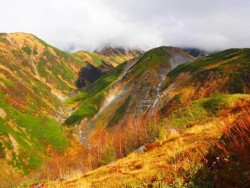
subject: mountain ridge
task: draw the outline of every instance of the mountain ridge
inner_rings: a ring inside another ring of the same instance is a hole
[[[181,187],[209,187],[213,186],[224,187],[232,186],[243,187],[248,185],[248,175],[249,166],[248,162],[250,125],[249,106],[249,69],[249,49],[229,49],[203,58],[179,65],[168,73],[162,85],[159,101],[159,115],[155,114],[156,120],[150,121],[144,116],[140,118],[128,118],[126,126],[115,125],[107,131],[103,128],[104,123],[93,127],[97,130],[90,134],[89,144],[103,150],[95,160],[100,160],[101,165],[106,165],[89,172],[77,178],[60,182],[54,182],[42,184],[44,187],[69,186],[102,187],[155,187],[160,186]],[[146,52],[128,74],[137,73],[134,80],[140,80],[141,75],[152,67],[148,67],[141,72],[140,61],[144,60],[146,66],[149,60]],[[104,135],[115,142],[109,145]],[[119,159],[119,152],[125,152],[124,158]],[[138,94],[146,93],[141,88]],[[124,79],[130,80],[128,75]],[[150,79],[148,73],[146,78]],[[107,148],[105,153],[105,144]],[[108,113],[103,117],[107,117]]]
[[[37,181],[40,183],[30,186],[51,187],[85,186],[96,187],[152,187],[163,186],[178,187],[213,186],[226,187],[230,185],[245,186],[248,179],[248,164],[250,120],[249,116],[250,70],[249,62],[250,56],[250,49],[230,49],[201,58],[193,57],[179,48],[162,46],[143,53],[137,49],[128,50],[107,47],[97,52],[89,52],[81,51],[73,53],[67,53],[52,46],[31,34],[16,33],[12,34],[0,34],[0,155],[1,171],[0,180],[5,187],[24,181],[22,185],[27,187]],[[77,174],[85,174],[78,178],[74,178]],[[8,179],[13,176],[13,183]]]
[[[24,173],[28,174],[39,168],[49,158],[55,155],[59,155],[63,156],[65,152],[68,152],[68,147],[73,143],[77,141],[60,125],[60,121],[69,115],[71,109],[64,106],[64,100],[78,90],[75,84],[81,70],[88,65],[96,64],[96,60],[91,58],[88,62],[85,58],[80,58],[74,54],[65,52],[54,47],[48,44],[34,35],[30,34],[17,32],[10,34],[0,34],[0,110],[1,114],[0,119],[0,139],[1,163],[7,163],[8,169],[16,169],[16,175]],[[123,60],[134,57],[131,55],[127,57],[119,56],[120,58],[108,56],[105,58],[114,58],[116,65],[123,62]],[[107,70],[115,67],[107,60],[105,65]],[[93,54],[98,58],[102,59],[98,54]],[[97,66],[98,71],[103,71]],[[3,174],[0,178],[6,178]],[[76,147],[83,147],[79,145]]]

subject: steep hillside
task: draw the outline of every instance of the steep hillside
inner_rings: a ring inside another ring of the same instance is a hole
[[[161,84],[162,83],[167,72],[168,72],[178,65],[192,60],[193,58],[179,49],[168,47],[160,47],[145,53],[141,58],[130,61],[125,65],[120,65],[117,69],[101,78],[90,88],[84,91],[68,101],[69,104],[80,103],[80,108],[66,120],[66,124],[71,125],[79,122],[86,117],[90,118],[98,112],[103,112],[107,107],[115,106],[110,115],[109,120],[105,120],[107,125],[117,109],[123,107],[123,108],[129,110],[131,114],[139,115],[149,110],[157,98],[157,93]],[[91,114],[87,114],[81,113],[83,106],[86,110],[86,102],[91,99],[90,95],[94,97],[96,104],[92,105],[93,109]],[[98,105],[98,101],[103,104]],[[107,109],[111,112],[111,107]],[[126,100],[126,106],[123,105]],[[99,94],[99,90],[103,94]],[[99,96],[99,100],[95,99]],[[121,77],[118,77],[119,73]],[[114,102],[118,102],[115,105]],[[126,113],[125,111],[121,113]]]
[[[81,69],[77,82],[76,82],[78,87],[83,89],[87,87],[103,74],[103,72],[106,72],[117,66],[125,61],[130,60],[143,54],[141,53],[143,52],[136,50],[127,50],[120,48],[116,48],[106,47],[101,50],[94,53],[87,52],[83,51],[76,52],[74,55],[78,57],[81,61],[87,62],[91,64]]]
[[[1,109],[0,124],[1,162],[7,161],[10,164],[26,173],[39,167],[42,163],[45,156],[49,154],[49,149],[63,153],[65,148],[68,146],[68,141],[57,120],[66,115],[66,111],[61,100],[75,88],[74,81],[77,77],[77,72],[85,63],[77,61],[68,54],[57,49],[49,45],[43,41],[30,34],[20,33],[13,34],[1,34],[0,39],[0,111]]]
[[[137,51],[133,54],[129,52],[123,55],[105,55],[85,52],[87,55],[96,57],[91,59],[81,57],[74,53],[68,53],[60,50],[50,45],[33,35],[24,33],[13,33],[11,34],[0,34],[0,139],[0,155],[1,163],[8,163],[26,173],[36,169],[43,164],[44,159],[55,154],[59,153],[63,154],[65,150],[70,144],[69,139],[70,135],[60,125],[60,121],[68,115],[70,109],[64,107],[64,100],[73,92],[77,89],[75,81],[80,78],[86,80],[93,70],[98,70],[101,74],[105,71],[111,70],[117,65],[122,63],[126,59],[133,58],[141,53]],[[85,75],[81,75],[80,73],[85,67],[89,67]],[[116,64],[109,60],[113,58],[116,60]],[[97,77],[93,80],[88,80],[91,82],[95,81]]]
[[[145,145],[127,156],[113,163],[90,172],[74,180],[41,184],[40,187],[125,187],[232,187],[243,187],[248,185],[249,156],[248,156],[250,145],[249,139],[250,131],[250,95],[221,95],[194,101],[187,107],[179,109],[171,114],[170,118],[165,118],[157,124],[164,130],[161,134],[157,142]],[[219,110],[214,111],[208,108],[209,103]],[[192,122],[192,126],[185,127],[189,121]],[[212,104],[220,98],[220,103]],[[179,127],[174,126],[178,121]]]
[[[182,50],[196,58],[200,58],[211,55],[213,53],[203,50],[204,49],[194,48],[181,48]]]
[[[87,173],[79,178],[73,180],[43,184],[44,187],[72,187],[76,186],[95,187],[247,187],[249,182],[249,175],[250,121],[250,86],[248,80],[250,80],[250,53],[249,49],[231,49],[187,63],[181,63],[183,59],[188,58],[185,53],[174,48],[157,48],[146,53],[137,62],[130,62],[131,67],[105,90],[105,95],[110,99],[110,94],[115,93],[116,95],[101,106],[99,111],[91,121],[86,118],[82,121],[80,128],[88,132],[80,132],[82,141],[89,149],[88,160],[94,158],[94,167],[109,164]],[[153,95],[155,100],[150,101],[150,97],[145,97],[147,90],[150,86],[155,89]],[[174,62],[179,63],[177,67],[172,70],[167,68]],[[166,78],[160,79],[162,73],[166,74]],[[84,99],[84,95],[72,101]],[[139,105],[149,101],[151,105]],[[132,107],[134,103],[141,111]],[[177,52],[178,61],[174,61]],[[157,104],[155,109],[153,105]]]
[[[161,98],[162,102],[160,103],[162,104],[161,108],[163,113],[170,113],[174,109],[187,104],[191,101],[210,96],[217,93],[250,93],[250,87],[249,83],[250,77],[250,66],[249,62],[250,54],[250,49],[230,49],[204,58],[202,58],[197,60],[193,62],[181,65],[172,71],[168,74],[166,80],[164,81],[162,89],[163,91]]]
[[[74,54],[82,60],[90,63],[94,66],[99,68],[103,71],[108,70],[110,70],[110,67],[114,67],[118,66],[122,62],[132,59],[142,54],[142,52],[138,50],[134,49],[128,50],[121,48],[104,47],[103,49],[96,51],[93,53],[82,51],[77,52]]]
[[[158,47],[147,52],[140,58],[129,61],[125,64],[119,66],[108,74],[104,75],[94,83],[91,87],[80,93],[74,97],[67,100],[68,105],[77,109],[66,119],[65,123],[68,127],[72,127],[73,131],[85,145],[90,146],[89,148],[99,148],[105,153],[107,148],[116,150],[116,156],[112,155],[107,161],[102,161],[95,159],[96,155],[92,157],[92,168],[107,163],[114,158],[118,158],[124,156],[145,141],[141,140],[132,144],[128,143],[134,139],[132,135],[124,133],[133,129],[132,123],[128,121],[138,121],[143,118],[150,121],[154,118],[159,106],[159,95],[161,85],[164,80],[166,74],[175,67],[183,63],[193,60],[193,58],[184,52],[174,47]],[[127,140],[119,146],[113,146],[120,140],[125,140],[121,134],[123,132]],[[151,140],[153,137],[149,137],[145,140]],[[91,149],[90,153],[96,152]],[[106,133],[106,137],[101,137]],[[131,144],[129,147],[127,144]],[[76,124],[77,126],[72,126]]]

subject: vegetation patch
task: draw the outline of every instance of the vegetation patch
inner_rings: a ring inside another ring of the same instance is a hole
[[[13,153],[13,160],[12,158],[13,165],[27,172],[27,169],[36,169],[42,164],[42,160],[40,156],[46,154],[46,149],[49,145],[55,150],[60,152],[64,152],[65,148],[69,145],[66,137],[60,127],[59,123],[42,115],[35,117],[28,114],[19,112],[19,111],[5,103],[0,102],[0,107],[4,109],[8,114],[7,118],[4,120],[0,118],[0,135],[8,140],[9,134],[13,137],[19,146],[18,147],[19,148],[18,153]],[[2,143],[2,147],[7,148],[16,147],[11,141]],[[24,160],[29,158],[28,162]]]
[[[107,91],[108,86],[118,78],[122,71],[124,67],[124,64],[121,64],[111,71],[103,75],[97,80],[88,88],[86,90],[82,91],[75,96],[66,100],[65,103],[70,106],[71,105],[77,102],[78,102],[80,107],[70,116],[65,121],[66,125],[73,125],[81,122],[81,120],[85,118],[85,117],[90,118],[94,116],[97,112],[100,107],[103,98],[103,94]]]
[[[27,55],[31,55],[32,51],[30,47],[26,46],[25,45],[22,49]]]

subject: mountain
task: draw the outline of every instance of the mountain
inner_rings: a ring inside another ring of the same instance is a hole
[[[78,84],[77,84],[79,88],[83,88],[94,82],[97,78],[99,78],[102,73],[110,70],[114,67],[118,66],[122,62],[129,60],[141,55],[142,53],[141,51],[134,49],[128,50],[121,48],[104,47],[104,48],[99,51],[95,51],[95,53],[86,52],[82,51],[76,52],[75,55],[83,61],[88,62],[91,64],[86,67],[82,68],[81,72],[80,70],[78,81],[77,79]]]
[[[249,89],[250,87],[248,80],[250,79],[249,69],[250,69],[249,63],[249,59],[250,49],[230,49],[225,51],[203,58],[194,61],[180,66],[168,74],[166,79],[163,84],[163,99],[166,106],[163,105],[162,110],[167,112],[171,111],[172,107],[170,106],[186,105],[191,101],[206,97],[209,97],[217,93],[224,93],[228,94],[243,93],[247,94],[250,93]]]
[[[250,125],[250,63],[250,49],[230,49],[201,57],[205,54],[198,49],[189,49],[185,51],[179,48],[162,46],[143,53],[138,50],[106,47],[94,52],[81,51],[73,53],[64,52],[50,45],[33,35],[24,33],[0,34],[0,171],[0,187],[18,186],[23,187],[85,187],[247,187],[249,179]]]
[[[160,87],[167,72],[168,72],[178,65],[193,60],[193,58],[179,49],[171,47],[160,47],[147,52],[139,59],[132,60],[125,65],[116,68],[115,72],[104,76],[97,81],[92,88],[81,93],[69,100],[69,104],[73,105],[78,102],[78,108],[65,122],[69,125],[82,122],[80,126],[86,126],[90,127],[98,125],[111,127],[116,124],[121,120],[131,115],[135,116],[140,116],[154,107],[153,105],[157,97]],[[90,118],[95,117],[90,121],[85,119],[85,117]],[[109,85],[106,80],[110,80]],[[90,101],[93,97],[93,103]],[[92,107],[96,105],[96,109]],[[119,111],[119,115],[115,113]],[[98,91],[96,91],[98,86],[99,87]],[[104,86],[100,88],[101,84]],[[89,108],[88,112],[85,111]],[[85,121],[81,122],[84,118]]]
[[[196,58],[199,58],[211,55],[213,53],[203,50],[204,49],[194,48],[181,48],[181,49],[191,55]]]
[[[43,187],[73,187],[77,186],[82,187],[177,187],[230,187],[228,186],[243,187],[248,185],[249,155],[249,138],[250,126],[249,112],[250,95],[223,95],[223,104],[228,106],[226,109],[220,108],[216,115],[212,113],[204,106],[217,98],[206,98],[201,100],[195,101],[190,105],[185,108],[181,108],[172,115],[170,122],[167,118],[162,120],[161,124],[164,124],[165,131],[159,141],[152,143],[148,143],[126,157],[87,173],[81,177],[72,179],[67,181],[46,183]],[[179,127],[169,126],[165,122],[176,124],[179,123]],[[185,127],[189,122],[193,122],[189,128]]]
[[[67,102],[72,105],[76,103],[85,106],[91,104],[91,100],[97,101],[97,95],[101,101],[95,112],[78,122],[82,141],[90,150],[89,155],[95,160],[91,163],[97,166],[106,165],[89,172],[78,178],[42,184],[46,187],[72,187],[76,186],[89,187],[156,187],[160,186],[173,187],[247,187],[249,182],[249,175],[250,129],[250,91],[249,78],[250,66],[249,62],[250,49],[230,49],[205,57],[195,60],[184,52],[178,49],[170,47],[163,47],[149,50],[141,57],[124,65],[123,71],[119,70],[120,76],[110,82],[108,86],[96,89],[96,85]],[[96,83],[101,83],[109,78],[110,74],[105,77],[100,77]],[[110,97],[112,93],[116,93],[115,97]],[[96,91],[95,95],[90,94]]]
[[[84,52],[85,56],[75,53],[70,53],[62,51],[48,44],[42,40],[31,34],[23,33],[2,33],[0,36],[0,139],[0,157],[1,163],[15,167],[27,174],[27,173],[40,167],[45,159],[58,153],[63,154],[71,144],[73,138],[69,133],[60,126],[60,121],[66,117],[70,111],[64,104],[64,100],[77,91],[77,86],[75,83],[80,78],[86,80],[90,79],[85,75],[81,75],[82,69],[88,67],[87,75],[92,74],[93,69],[101,73],[95,77],[93,81],[106,72],[111,70],[116,66],[131,58],[138,56],[141,52],[137,51],[132,53],[128,52],[126,54],[104,55],[88,52]]]

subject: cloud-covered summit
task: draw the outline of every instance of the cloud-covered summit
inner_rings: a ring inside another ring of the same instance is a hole
[[[124,1],[108,0],[21,0],[1,0],[0,20],[0,32],[25,32],[32,33],[58,47],[65,50],[80,50],[78,49],[93,50],[108,45],[116,47],[124,47],[148,49],[154,47],[162,45],[166,45],[203,48],[209,50],[215,50],[236,47],[250,47],[250,24],[249,20],[250,14],[250,1],[246,0],[172,0],[128,0]]]

